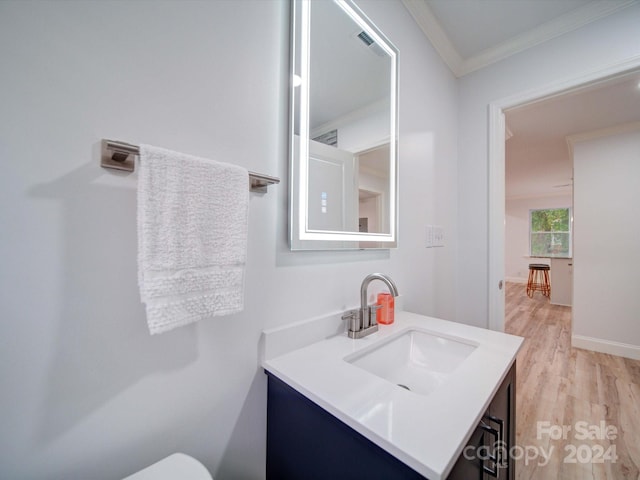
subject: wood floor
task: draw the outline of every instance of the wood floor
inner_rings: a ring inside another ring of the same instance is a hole
[[[640,480],[640,362],[610,355],[571,348],[571,308],[551,305],[547,299],[537,292],[532,300],[526,296],[524,284],[506,283],[505,331],[527,338],[517,358],[517,447],[511,453],[516,460],[517,480],[589,479]]]

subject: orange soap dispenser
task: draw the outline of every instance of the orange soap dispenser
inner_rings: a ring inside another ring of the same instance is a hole
[[[377,304],[381,307],[378,311],[378,317],[377,322],[380,324],[384,324],[386,325],[394,323],[394,309],[395,301],[393,295],[389,293],[379,293],[377,297]]]

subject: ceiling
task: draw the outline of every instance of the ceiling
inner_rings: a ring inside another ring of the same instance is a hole
[[[640,72],[634,72],[568,93],[504,112],[508,131],[505,151],[506,161],[506,198],[571,194],[572,169],[573,164],[567,137],[612,127],[631,122],[640,122]]]
[[[462,76],[553,38],[581,27],[639,2],[634,0],[401,0],[455,76]],[[510,110],[505,112],[509,138],[506,143],[506,198],[566,194],[571,194],[572,162],[566,137],[630,122],[640,122],[640,72],[635,72]]]

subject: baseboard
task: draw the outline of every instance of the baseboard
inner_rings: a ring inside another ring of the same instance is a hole
[[[526,284],[527,282],[527,278],[513,277],[507,277],[505,278],[506,282],[522,284]]]
[[[636,360],[640,360],[640,346],[628,344],[578,335],[572,335],[572,347],[585,349],[608,354],[625,357]]]

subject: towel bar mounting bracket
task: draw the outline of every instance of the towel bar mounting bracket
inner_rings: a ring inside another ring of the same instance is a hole
[[[133,172],[135,168],[135,156],[139,154],[139,150],[136,146],[120,142],[114,142],[104,139],[101,141],[101,167],[106,168],[120,170],[129,172]]]

